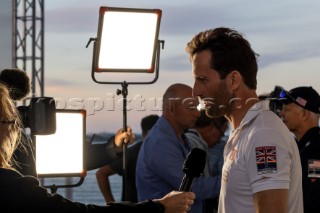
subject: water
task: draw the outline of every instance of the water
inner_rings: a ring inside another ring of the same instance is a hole
[[[105,205],[104,199],[100,191],[95,175],[96,170],[88,171],[83,183],[79,187],[65,188],[58,188],[57,193],[71,200],[87,204]],[[116,201],[121,201],[122,181],[122,177],[116,174],[109,177],[112,192],[114,197]],[[64,185],[68,182],[67,178],[45,178],[43,185],[50,185],[54,184],[59,185]],[[73,183],[77,183],[80,179],[77,177],[73,177],[68,179]]]
[[[105,201],[99,188],[96,178],[95,174],[97,170],[88,171],[83,183],[79,187],[65,188],[58,188],[57,193],[71,200],[87,204],[105,205]],[[109,177],[110,184],[113,195],[115,201],[121,201],[122,185],[122,177],[116,174]],[[74,177],[70,178],[44,178],[41,185],[49,185],[49,186],[53,184],[58,185],[75,184],[80,180],[79,177]],[[106,139],[103,140],[100,138],[101,141],[96,141],[93,143],[105,143]],[[141,135],[136,135],[136,141],[141,140]],[[106,138],[110,137],[108,134],[102,136]],[[50,189],[47,190],[50,191]]]

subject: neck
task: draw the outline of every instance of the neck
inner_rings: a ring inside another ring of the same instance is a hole
[[[258,102],[260,101],[255,93],[254,94],[250,94],[244,98],[241,98],[237,101],[231,106],[232,108],[228,116],[227,114],[226,116],[230,122],[233,130],[237,129],[239,126],[242,120],[251,107]]]
[[[184,142],[181,136],[182,136],[182,135],[185,131],[187,129],[180,127],[182,126],[177,123],[177,121],[176,123],[174,119],[172,119],[168,116],[163,115],[165,116],[164,117],[169,123],[172,127],[178,139],[182,142]]]
[[[295,136],[298,141],[300,141],[307,131],[314,127],[316,127],[319,125],[303,125],[302,123],[301,128],[297,129],[291,132],[295,135]]]

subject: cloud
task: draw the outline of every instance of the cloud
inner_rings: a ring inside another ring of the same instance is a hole
[[[74,3],[73,5],[63,4],[59,4],[63,7],[56,7],[50,8],[50,5],[46,7],[45,17],[46,27],[46,32],[53,33],[61,33],[66,34],[70,33],[74,34],[86,32],[96,32],[98,23],[98,11],[99,7],[97,7],[93,4],[78,4]],[[54,2],[51,3],[55,4]]]
[[[295,87],[300,86],[312,86],[320,93],[319,76],[318,67],[320,67],[320,56],[312,58],[308,58],[299,60],[274,63],[271,65],[265,67],[258,72],[258,85],[259,93],[264,92],[271,92],[275,85],[279,85],[289,90]]]
[[[173,70],[178,72],[182,71],[189,70],[191,69],[191,65],[188,59],[187,54],[183,55],[183,57],[180,53],[180,55],[172,56],[173,57],[168,57],[164,60],[162,60],[160,66],[160,70]]]
[[[72,79],[68,80],[59,78],[48,78],[50,79],[46,80],[46,86],[51,87],[51,86],[58,87],[69,87],[75,84],[76,82]]]
[[[311,0],[306,3],[300,0],[266,1],[249,0],[244,2],[236,0],[224,1],[200,0],[196,1],[192,0],[153,1],[147,0],[110,0],[106,1],[96,0],[70,0],[66,1],[56,0],[46,2],[45,16],[46,24],[45,28],[46,50],[46,85],[51,94],[64,95],[87,97],[91,96],[100,97],[105,97],[105,93],[110,92],[114,93],[121,86],[100,85],[94,83],[90,77],[92,57],[92,44],[89,49],[84,48],[89,38],[96,35],[98,24],[98,10],[101,5],[144,8],[157,8],[163,10],[159,38],[165,40],[165,46],[160,52],[160,75],[158,80],[155,84],[143,86],[139,85],[129,85],[129,96],[140,93],[144,96],[154,96],[161,97],[167,86],[178,81],[192,85],[191,65],[187,54],[184,50],[186,43],[197,33],[206,29],[222,26],[230,27],[242,32],[250,42],[254,50],[260,54],[259,60],[258,87],[262,92],[270,92],[277,83],[289,89],[298,84],[316,84],[315,79],[319,79],[319,75],[315,72],[320,66],[316,61],[320,59],[320,49],[316,48],[320,42],[320,32],[318,28],[320,17],[318,10],[320,3],[316,0]],[[91,116],[89,127],[92,131],[105,129],[108,124],[110,128],[121,126],[121,112],[118,114],[101,112],[98,116]],[[116,116],[120,119],[116,126],[107,119],[115,120]],[[127,123],[137,124],[139,130],[139,123],[135,120]],[[134,117],[133,113],[129,113],[129,118]]]

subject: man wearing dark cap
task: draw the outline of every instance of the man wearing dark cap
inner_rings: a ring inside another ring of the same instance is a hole
[[[280,98],[283,102],[283,108],[280,114],[282,119],[289,129],[294,135],[298,144],[301,160],[302,168],[304,211],[306,213],[316,212],[320,210],[320,130],[319,126],[320,108],[320,95],[311,87],[297,87],[288,92],[284,90],[280,93]]]

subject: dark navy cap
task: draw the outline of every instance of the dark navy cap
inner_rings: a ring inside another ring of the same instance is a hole
[[[280,93],[280,100],[284,101],[284,104],[289,103],[295,103],[300,106],[309,111],[320,114],[320,95],[311,87],[297,87],[293,89],[292,89],[288,92],[284,90]]]

